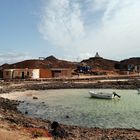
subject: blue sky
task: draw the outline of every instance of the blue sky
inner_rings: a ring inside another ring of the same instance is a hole
[[[38,0],[0,0],[0,51],[0,56],[1,58],[0,63],[11,63],[26,59],[34,58],[38,58],[40,56],[45,56],[49,55],[54,52],[53,51],[52,46],[51,48],[48,41],[43,40],[38,30],[38,26],[40,18],[40,14],[39,14],[41,11],[42,1]]]
[[[91,57],[98,51],[100,55],[106,58],[112,59],[119,60],[131,57],[139,57],[140,51],[140,38],[139,40],[140,32],[140,1],[138,0],[80,0],[0,0],[0,64],[7,63],[11,63],[27,59],[37,58],[41,56],[46,57],[50,55],[53,55],[61,59],[74,60],[74,61],[83,59]]]

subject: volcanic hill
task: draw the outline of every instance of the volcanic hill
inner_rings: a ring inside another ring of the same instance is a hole
[[[11,64],[2,65],[1,67],[9,69],[22,68],[31,68],[29,69],[35,68],[33,69],[38,68],[76,68],[76,64],[73,62],[62,60],[60,60],[54,57],[54,56],[50,56],[44,59],[45,60],[34,59],[30,60],[26,60],[19,62]]]
[[[83,65],[83,64],[91,67],[93,69],[91,70],[100,71],[110,71],[115,72],[122,69],[122,70],[124,69],[126,70],[128,65],[139,65],[140,67],[140,57],[135,57],[123,60],[119,62],[120,61],[111,60],[100,57],[98,53],[96,53],[95,57],[92,57],[88,59],[82,60],[82,61],[78,63],[79,62],[74,62],[63,60],[58,59],[53,56],[46,57],[46,58],[42,60],[40,59],[36,59],[26,60],[19,62],[11,64],[4,64],[0,66],[0,70],[5,69],[13,69],[17,68],[22,69],[26,68],[33,69],[44,68],[42,69],[51,68],[67,68],[76,69],[78,65]]]
[[[91,58],[81,61],[81,63],[86,63],[87,65],[92,67],[92,69],[105,70],[115,70],[115,65],[119,63],[120,62],[112,60],[101,58],[103,57],[91,57]]]
[[[120,68],[127,68],[128,65],[137,65],[138,66],[139,65],[140,67],[140,57],[134,57],[120,61]]]

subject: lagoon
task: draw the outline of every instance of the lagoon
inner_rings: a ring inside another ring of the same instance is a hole
[[[53,121],[57,121],[60,123],[71,125],[76,125],[84,127],[89,127],[112,128],[133,128],[140,129],[140,94],[138,94],[136,90],[132,90],[98,89],[93,89],[96,91],[112,92],[114,91],[121,96],[121,99],[116,98],[111,100],[99,99],[90,98],[88,91],[93,90],[91,89],[61,89],[57,90],[50,90],[32,91],[18,92],[10,93],[8,98],[20,100],[25,101],[19,105],[18,108],[22,113],[28,112],[29,116],[41,118]],[[34,96],[38,98],[39,99],[33,100],[33,99]],[[6,94],[2,96],[8,97],[8,93],[6,96]]]

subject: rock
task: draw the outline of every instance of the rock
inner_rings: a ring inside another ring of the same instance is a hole
[[[25,111],[25,114],[28,114],[28,111]]]
[[[55,121],[51,124],[51,129],[55,130],[60,127],[59,123]]]
[[[71,118],[67,115],[64,117],[69,118]]]
[[[52,136],[57,137],[64,138],[68,136],[68,133],[62,128],[61,127],[58,122],[54,121],[51,125],[52,132],[51,130],[51,132]]]
[[[38,97],[33,97],[33,99],[38,99]]]

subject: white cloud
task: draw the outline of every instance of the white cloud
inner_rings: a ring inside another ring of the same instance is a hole
[[[6,53],[0,53],[0,65],[5,64],[3,63],[8,63],[9,64],[21,61],[32,58],[30,57],[29,57],[28,53],[22,53],[12,52],[8,52]]]
[[[93,8],[94,11],[106,10],[108,3],[109,5],[110,0],[89,0],[90,3],[91,1]]]
[[[84,0],[84,2],[77,0],[50,0],[45,3],[45,10],[44,10],[40,26],[40,31],[44,38],[48,41],[52,43],[56,46],[61,46],[65,48],[63,50],[61,47],[63,53],[77,57],[82,57],[84,58],[88,56],[94,55],[97,50],[105,57],[116,59],[121,59],[132,56],[139,56],[140,48],[139,46],[140,42],[139,35],[140,37],[140,1],[138,0],[95,0]],[[98,25],[93,22],[97,21]],[[87,20],[92,21],[87,23]],[[91,10],[87,10],[88,7]]]
[[[72,3],[68,0],[50,0],[45,3],[44,13],[42,16],[42,20],[39,27],[39,30],[42,34],[44,38],[44,39],[48,40],[52,42],[56,45],[64,47],[68,45],[74,40],[76,40],[84,36],[84,24],[82,20],[81,19],[81,15],[80,6],[77,0],[73,1]]]

